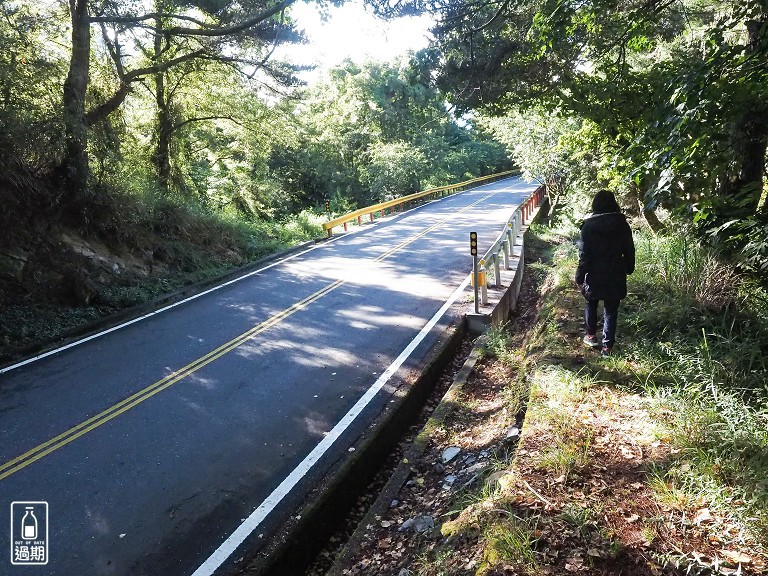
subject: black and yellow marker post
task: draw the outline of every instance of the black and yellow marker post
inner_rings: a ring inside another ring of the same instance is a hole
[[[473,276],[474,298],[475,313],[479,313],[478,276],[477,240],[477,232],[470,232],[470,246],[471,254],[473,257]]]

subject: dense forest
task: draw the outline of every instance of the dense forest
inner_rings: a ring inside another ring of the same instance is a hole
[[[276,46],[303,41],[303,34],[291,17],[291,0],[276,2],[260,0],[0,0],[0,275],[4,345],[23,343],[35,330],[28,311],[34,307],[46,326],[68,325],[140,302],[151,296],[316,235],[326,199],[336,213],[387,198],[518,166],[526,176],[548,184],[554,219],[580,217],[588,194],[601,186],[614,190],[628,210],[656,229],[682,225],[735,260],[743,272],[758,276],[768,270],[768,207],[765,190],[765,161],[768,133],[768,4],[698,0],[569,3],[561,0],[402,0],[369,0],[368,7],[383,17],[429,12],[436,18],[431,47],[389,62],[341,65],[316,84],[305,86],[296,77],[302,68],[275,59]]]
[[[768,270],[768,208],[765,191],[765,158],[768,139],[768,66],[768,6],[762,2],[674,1],[603,2],[490,2],[459,0],[439,7],[445,15],[437,29],[439,85],[455,94],[458,105],[487,111],[487,124],[505,141],[529,174],[545,178],[556,202],[570,193],[606,186],[621,194],[627,207],[638,206],[652,227],[660,227],[659,208],[737,258],[742,268],[756,272]]]

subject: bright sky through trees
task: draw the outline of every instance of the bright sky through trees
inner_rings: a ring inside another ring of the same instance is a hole
[[[298,27],[304,29],[309,42],[305,45],[280,47],[277,57],[289,59],[297,64],[315,64],[319,68],[314,72],[302,75],[305,80],[312,82],[324,71],[340,63],[347,57],[359,64],[367,59],[389,61],[409,50],[418,50],[427,46],[429,35],[429,29],[433,23],[431,16],[400,18],[389,21],[376,17],[365,9],[361,1],[355,0],[338,8],[330,7],[328,19],[324,19],[314,4],[296,3],[291,9],[292,16],[297,22]]]

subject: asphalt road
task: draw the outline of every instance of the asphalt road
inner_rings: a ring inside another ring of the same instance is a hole
[[[418,365],[462,306],[445,304],[452,296],[467,301],[457,290],[470,271],[469,231],[478,231],[481,253],[497,236],[508,217],[535,187],[513,178],[461,193],[342,235],[195,298],[68,349],[0,372],[0,575],[204,575],[236,559],[237,543],[248,535],[269,534],[275,525],[350,447],[390,399],[405,372]],[[44,566],[13,566],[9,512],[13,501],[48,502],[48,563]]]

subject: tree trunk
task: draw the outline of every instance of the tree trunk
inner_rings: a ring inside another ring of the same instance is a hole
[[[641,187],[634,184],[630,184],[629,189],[629,194],[630,200],[634,202],[648,225],[653,232],[657,233],[661,231],[665,228],[663,223],[658,218],[654,209],[648,209],[644,200],[645,194]]]
[[[155,167],[158,183],[161,191],[167,195],[170,191],[171,166],[170,165],[171,141],[173,129],[170,111],[169,97],[165,87],[166,72],[163,68],[154,73],[155,96],[156,106],[156,136],[155,149],[152,156],[152,160]],[[163,25],[162,19],[158,16],[155,21],[156,31],[154,41],[154,61],[160,65],[165,59],[163,52],[163,36],[160,32]],[[165,10],[164,2],[157,0],[155,6],[159,14]]]
[[[85,101],[89,78],[90,54],[90,24],[88,12],[88,0],[69,0],[72,29],[72,48],[69,71],[63,87],[63,103],[65,138],[65,154],[62,165],[63,171],[65,194],[71,201],[83,196],[87,189],[89,166],[87,150],[88,136],[85,112]]]
[[[741,168],[739,178],[741,190],[749,194],[749,202],[745,207],[750,215],[756,214],[763,190],[763,182],[766,158],[766,152],[768,145],[768,123],[762,102],[756,102],[755,107],[759,110],[753,110],[744,116],[744,127],[743,131],[744,145]]]
[[[13,104],[11,96],[11,82],[5,81],[3,89],[3,103],[2,108],[5,113],[10,113],[12,104]],[[16,53],[11,50],[9,68],[12,74],[17,75],[18,73],[16,70]]]
[[[561,201],[563,194],[563,188],[561,179],[553,177],[545,180],[544,184],[546,188],[549,202],[549,205],[547,213],[547,217],[549,221],[554,221],[561,207]]]
[[[729,201],[728,211],[730,216],[749,217],[757,214],[763,190],[766,153],[768,146],[768,109],[762,100],[755,98],[739,118],[733,136],[733,145],[738,173],[730,178],[725,178],[721,190],[725,199]],[[768,19],[747,21],[748,38],[747,55],[763,55],[768,49],[766,45],[765,29],[768,24]]]
[[[152,159],[155,166],[159,188],[167,195],[170,190],[171,168],[170,162],[172,130],[173,130],[171,117],[165,89],[165,72],[155,73],[156,109],[156,141]]]

